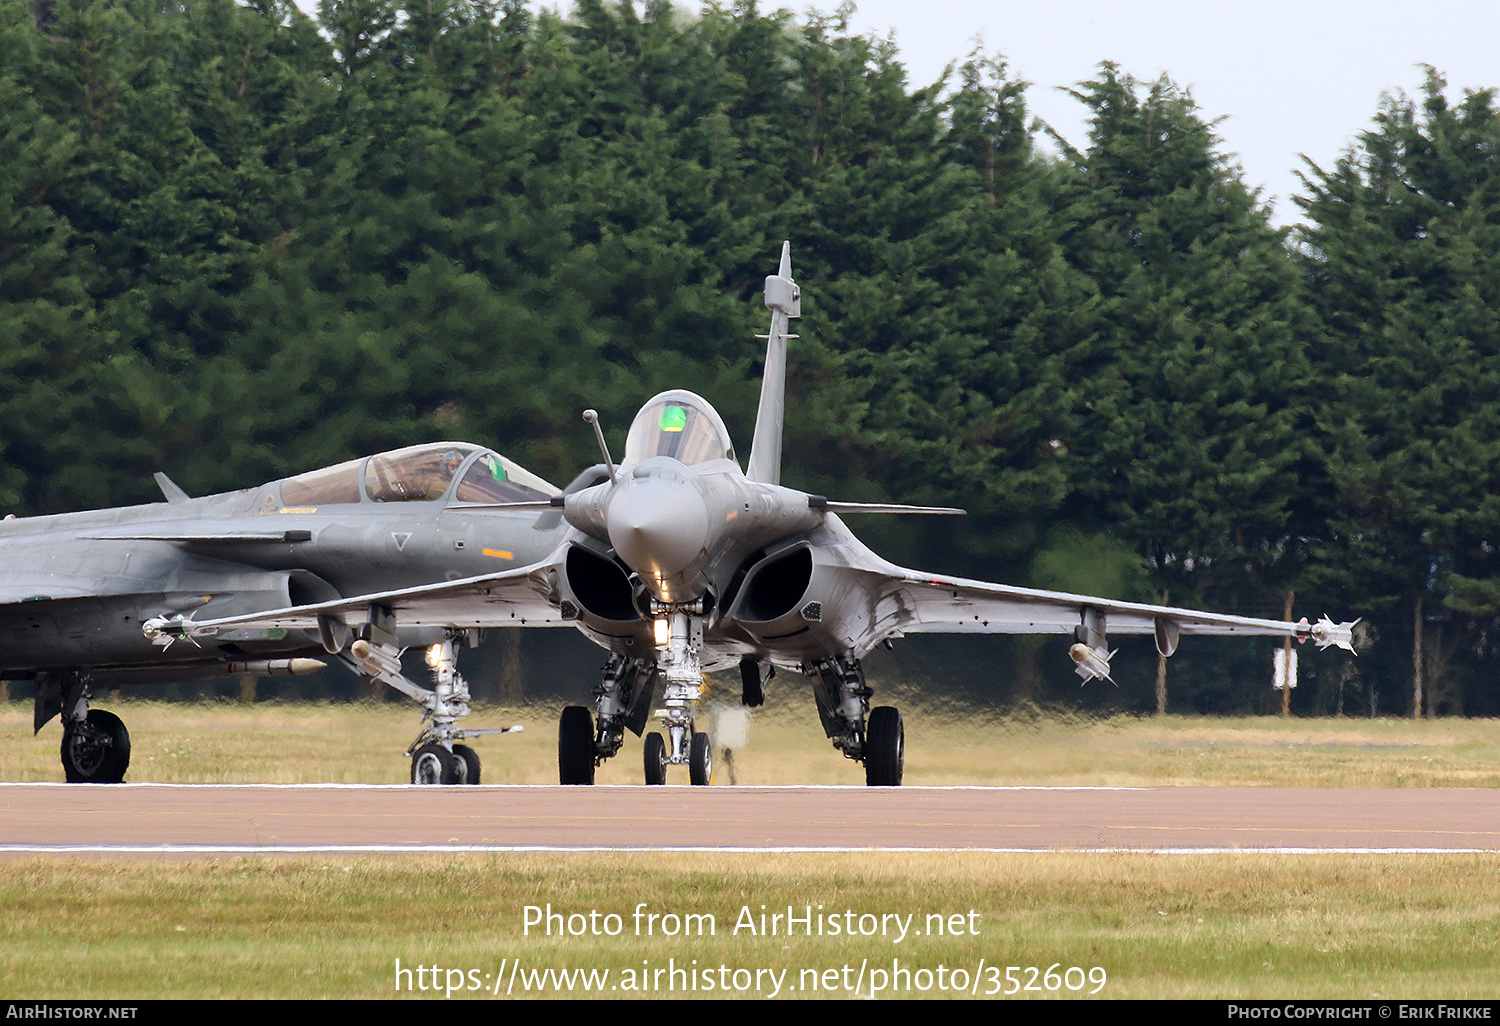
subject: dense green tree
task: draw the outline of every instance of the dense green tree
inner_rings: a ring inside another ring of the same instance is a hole
[[[764,320],[758,289],[786,238],[807,299],[792,362],[786,481],[844,498],[959,503],[975,514],[959,522],[885,518],[860,530],[888,556],[955,572],[1148,599],[1169,584],[1176,599],[1278,614],[1288,588],[1374,619],[1385,639],[1443,632],[1416,662],[1462,668],[1490,655],[1500,633],[1499,414],[1500,205],[1493,97],[1482,90],[1450,103],[1434,73],[1419,100],[1388,98],[1373,129],[1332,170],[1309,169],[1308,227],[1295,257],[1188,95],[1166,79],[1139,84],[1109,64],[1075,93],[1091,117],[1087,143],[1039,156],[1021,83],[999,58],[972,53],[937,83],[911,83],[892,41],[850,33],[850,8],[806,17],[731,0],[689,12],[664,1],[584,0],[567,17],[514,0],[326,0],[317,25],[289,1],[0,0],[0,421],[0,505],[27,513],[154,498],[149,472],[165,468],[193,492],[235,487],[387,447],[447,436],[487,442],[560,482],[597,458],[578,411],[598,407],[616,448],[636,407],[655,390],[688,383],[716,403],[743,446],[752,426]],[[1256,707],[1234,661],[1189,668],[1206,682],[1190,703],[1224,710]],[[1061,694],[1036,645],[1016,644],[1020,696]],[[1495,709],[1494,699],[1429,687],[1431,708]],[[1392,678],[1389,656],[1358,661],[1369,686]],[[1150,706],[1141,690],[1096,700]]]
[[[1189,96],[1165,78],[1143,85],[1105,64],[1099,77],[1074,93],[1091,113],[1088,148],[1066,150],[1071,170],[1058,195],[1069,226],[1063,242],[1069,260],[1096,288],[1094,337],[1071,375],[1081,382],[1076,433],[1065,439],[1080,498],[1099,522],[1138,546],[1167,584],[1215,596],[1220,604],[1280,610],[1280,594],[1301,573],[1302,538],[1316,528],[1303,505],[1310,486],[1307,342],[1313,326],[1283,239]]]
[[[1331,448],[1329,467],[1338,489],[1322,576],[1372,612],[1388,638],[1411,637],[1412,715],[1432,711],[1432,695],[1422,687],[1427,662],[1447,660],[1440,649],[1423,649],[1428,620],[1448,607],[1481,622],[1491,638],[1498,608],[1492,598],[1500,567],[1494,548],[1500,532],[1500,320],[1500,122],[1490,90],[1469,92],[1455,105],[1446,98],[1442,78],[1430,69],[1419,101],[1398,93],[1385,97],[1374,125],[1329,171],[1309,164],[1303,256],[1311,292],[1323,322],[1330,384],[1324,417]]]
[[[80,442],[75,426],[86,419],[94,394],[103,387],[97,368],[110,358],[113,336],[98,326],[90,290],[94,284],[88,253],[77,247],[72,225],[54,206],[60,195],[75,182],[81,145],[77,135],[48,113],[37,97],[36,73],[44,41],[23,6],[11,4],[0,11],[0,176],[0,413],[6,428],[0,436],[0,506],[9,511],[26,512],[42,506],[65,485]]]

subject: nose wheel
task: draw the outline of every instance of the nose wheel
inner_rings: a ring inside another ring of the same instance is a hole
[[[646,785],[665,785],[667,758],[664,741],[661,735],[655,732],[646,735],[644,745],[644,775]]]
[[[709,785],[712,775],[712,750],[708,734],[696,731],[691,736],[686,762],[688,766],[690,784],[697,786]],[[663,785],[666,780],[666,767],[673,761],[668,754],[663,737],[658,733],[652,733],[645,736],[643,761],[645,784],[650,785]]]
[[[708,734],[696,731],[692,736],[689,755],[689,776],[691,785],[705,786],[710,783],[712,771],[712,754]]]
[[[412,755],[411,772],[411,783],[416,784],[454,784],[459,782],[458,757],[437,743],[427,743],[420,746]]]
[[[476,785],[480,783],[481,764],[477,754],[469,745],[455,744],[452,749],[452,753],[458,778],[456,783]]]

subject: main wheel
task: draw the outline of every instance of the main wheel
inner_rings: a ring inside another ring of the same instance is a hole
[[[123,722],[114,714],[105,710],[89,710],[84,723],[65,723],[61,749],[61,758],[67,782],[96,783],[117,783],[122,781],[130,761],[130,738]]]
[[[666,779],[666,756],[664,740],[661,734],[652,732],[644,737],[644,775],[646,785],[663,785]]]
[[[864,758],[868,786],[899,786],[902,782],[904,762],[904,727],[901,715],[895,707],[877,707],[871,711],[867,724]]]
[[[426,743],[419,747],[412,756],[411,769],[411,783],[424,785],[453,784],[459,782],[458,757],[437,743]]]
[[[452,751],[458,776],[457,783],[476,785],[480,783],[481,764],[477,754],[470,746],[459,744],[454,744]]]
[[[560,721],[558,754],[560,783],[566,785],[592,785],[594,781],[595,764],[594,757],[594,730],[591,712],[586,707],[570,706],[563,710]]]
[[[708,734],[701,732],[697,732],[692,735],[689,753],[689,764],[690,784],[700,786],[709,785],[712,771],[712,754]]]

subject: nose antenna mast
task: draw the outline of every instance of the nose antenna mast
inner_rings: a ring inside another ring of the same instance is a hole
[[[584,420],[592,425],[600,449],[612,484],[615,480],[615,467],[600,427],[598,413],[592,409],[586,409],[582,415]]]

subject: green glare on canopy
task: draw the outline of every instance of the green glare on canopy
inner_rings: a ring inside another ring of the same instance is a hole
[[[674,405],[667,405],[663,410],[660,417],[659,426],[661,430],[669,432],[680,432],[684,430],[687,420],[685,411],[682,407]]]

